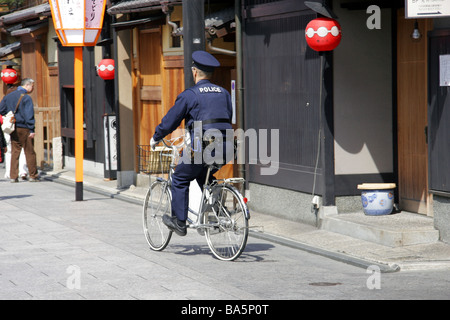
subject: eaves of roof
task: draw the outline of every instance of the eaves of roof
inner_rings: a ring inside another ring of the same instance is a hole
[[[137,12],[142,12],[160,10],[162,9],[163,5],[173,5],[182,4],[182,0],[168,0],[164,1],[158,0],[123,0],[118,3],[113,5],[107,9],[107,13],[111,15],[128,13]]]
[[[47,2],[43,4],[39,5],[22,10],[17,11],[12,13],[0,16],[0,23],[4,25],[12,24],[20,22],[39,17],[40,16],[45,15],[47,16],[51,14],[50,6]]]
[[[17,50],[21,47],[21,42],[19,41],[7,45],[0,48],[0,57],[2,57],[11,53]]]
[[[48,23],[47,21],[45,22],[31,26],[26,27],[11,31],[11,36],[21,36],[38,30],[48,25]]]

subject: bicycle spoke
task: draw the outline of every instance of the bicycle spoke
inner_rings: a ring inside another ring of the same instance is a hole
[[[155,181],[147,193],[144,203],[143,216],[143,226],[146,239],[152,250],[161,251],[166,247],[170,240],[172,233],[163,223],[162,220],[163,214],[171,214],[171,199],[170,194],[164,182]]]
[[[222,260],[234,260],[240,255],[245,247],[248,235],[248,222],[244,208],[246,208],[237,191],[232,187],[228,185],[219,185],[214,188],[220,188],[217,198],[216,202],[211,208],[211,212],[205,214],[205,223],[211,224],[212,219],[217,220],[218,232],[214,232],[209,228],[206,232],[206,236],[209,246],[216,257]],[[216,193],[212,192],[213,196]]]

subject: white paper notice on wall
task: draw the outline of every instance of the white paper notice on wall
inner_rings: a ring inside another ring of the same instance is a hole
[[[443,17],[450,16],[450,1],[446,0],[405,0],[406,5],[405,6],[405,12],[406,10],[405,17],[408,18],[432,18],[436,17],[438,18]]]
[[[440,71],[440,86],[450,86],[450,55],[440,55],[440,62],[439,67]]]

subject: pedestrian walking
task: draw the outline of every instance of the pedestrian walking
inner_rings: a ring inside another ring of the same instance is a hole
[[[195,141],[194,122],[201,122],[203,131],[210,129],[216,129],[221,131],[225,142],[226,129],[232,129],[231,123],[232,113],[231,97],[228,91],[210,81],[215,68],[221,65],[211,54],[204,51],[195,51],[192,55],[192,74],[195,85],[182,92],[177,98],[174,105],[163,118],[151,139],[150,144],[153,150],[157,143],[173,131],[185,120],[186,127],[190,131],[192,139],[192,149],[198,152],[198,141]],[[186,225],[189,197],[189,187],[191,181],[196,180],[202,188],[206,178],[207,167],[202,163],[188,163],[180,162],[177,166],[173,176],[171,189],[172,193],[172,218],[164,214],[163,221],[166,226],[180,236],[186,235],[187,230]],[[226,149],[226,141],[223,148]]]
[[[5,163],[5,171],[4,178],[6,179],[10,179],[10,175],[11,153],[11,140],[10,135],[4,132],[3,133],[6,145],[5,151],[1,151],[1,158],[0,163]],[[19,176],[20,176],[22,180],[26,180],[28,177],[28,168],[26,162],[25,156],[24,149],[22,148],[19,159]],[[0,125],[3,124],[3,118],[1,114],[0,115]]]
[[[5,179],[10,179],[11,156],[11,139],[9,134],[4,132],[4,136],[6,141],[7,146],[7,150],[4,154],[4,158],[3,160],[5,164],[5,173],[4,175]],[[22,148],[19,159],[19,175],[22,180],[26,180],[28,177],[28,167],[26,163],[25,153],[23,148]],[[6,95],[16,90],[17,86],[12,85],[8,83],[7,88]],[[0,120],[2,116],[0,113]]]
[[[10,134],[11,144],[11,152],[10,175],[11,182],[18,182],[19,172],[19,164],[20,154],[23,148],[27,165],[29,172],[29,181],[34,182],[38,181],[38,175],[36,158],[36,154],[34,148],[33,141],[35,134],[35,130],[34,107],[32,99],[28,94],[32,92],[34,88],[34,80],[30,78],[24,78],[20,86],[14,91],[6,95],[0,103],[0,114],[5,115],[10,111],[15,112],[15,130]]]
[[[10,179],[11,157],[11,138],[9,134],[5,133],[4,134],[5,139],[7,146],[7,150],[4,154],[5,171],[4,178],[6,179]],[[20,153],[19,160],[19,177],[23,180],[27,180],[29,172],[28,171],[28,167],[26,161],[24,149],[22,148]]]
[[[3,155],[7,150],[7,144],[4,135],[2,128],[1,130],[1,125],[3,122],[2,116],[0,114],[0,163],[2,163],[4,162]]]

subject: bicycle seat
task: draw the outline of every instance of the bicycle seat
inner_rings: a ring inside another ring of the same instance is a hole
[[[205,166],[210,168],[212,172],[213,170],[214,172],[214,169],[220,170],[224,165],[225,164],[219,164],[214,163],[210,164],[205,164]]]

